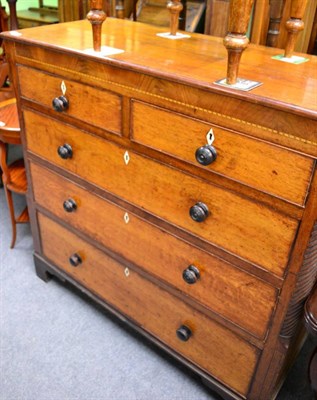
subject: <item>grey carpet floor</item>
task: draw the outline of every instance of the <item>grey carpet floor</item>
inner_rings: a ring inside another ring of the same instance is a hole
[[[1,273],[0,312],[0,400],[174,400],[219,400],[218,396],[204,386],[196,376],[139,336],[116,319],[69,286],[65,286],[55,279],[46,284],[35,275],[32,257],[33,246],[29,225],[18,225],[18,236],[15,249],[9,250],[11,231],[8,212],[3,189],[0,189],[0,269]],[[307,362],[316,340],[309,338],[281,391],[278,400],[313,400],[307,380]],[[20,210],[23,205],[24,197],[17,196],[15,200]]]

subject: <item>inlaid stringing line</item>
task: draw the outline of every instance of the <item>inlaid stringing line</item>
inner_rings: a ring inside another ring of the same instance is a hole
[[[201,111],[206,113],[237,122],[250,126],[254,127],[276,134],[314,146],[317,146],[317,142],[312,141],[305,139],[283,132],[279,131],[256,124],[223,114],[210,110],[184,103],[180,101],[172,99],[159,95],[155,94],[139,89],[101,78],[85,74],[81,72],[76,72],[76,74],[84,77],[88,77],[91,79],[102,82],[133,91],[150,96],[182,106]],[[59,70],[74,74],[74,71],[67,68],[55,65],[50,64],[42,61],[36,60],[31,59],[27,57],[19,55],[15,58],[30,61],[53,68],[55,70],[59,69]]]

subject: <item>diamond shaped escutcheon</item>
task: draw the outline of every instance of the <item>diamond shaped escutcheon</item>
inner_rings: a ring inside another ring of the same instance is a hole
[[[66,89],[67,91],[66,85],[64,81],[62,81],[61,86],[61,90],[63,95],[67,94],[66,93]]]
[[[129,222],[129,216],[127,212],[124,214],[124,220],[126,224]]]
[[[129,161],[130,161],[130,157],[128,152],[127,150],[124,154],[124,160],[126,165],[128,165]]]

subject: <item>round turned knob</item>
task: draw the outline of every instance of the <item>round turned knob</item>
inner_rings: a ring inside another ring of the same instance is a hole
[[[197,202],[194,206],[191,207],[189,212],[192,219],[197,222],[201,222],[205,221],[209,214],[208,206],[201,202]]]
[[[73,212],[77,209],[77,205],[76,202],[72,199],[68,199],[64,201],[63,206],[63,207],[65,211],[71,213],[69,212]]]
[[[67,159],[72,158],[73,154],[73,152],[72,148],[69,144],[65,144],[63,145],[58,147],[58,155],[63,159]]]
[[[52,103],[53,107],[54,110],[60,112],[66,111],[69,107],[69,102],[67,98],[63,95],[58,97],[57,97],[53,99]]]
[[[176,333],[178,338],[181,340],[185,342],[188,341],[192,334],[191,330],[187,327],[188,326],[183,325],[181,327],[177,329]]]
[[[193,284],[197,282],[198,279],[200,279],[200,273],[197,267],[193,266],[195,265],[191,265],[183,271],[183,278],[185,282],[189,284]]]
[[[204,145],[206,146],[199,147],[196,151],[195,156],[197,161],[201,164],[205,166],[209,165],[210,164],[215,161],[217,157],[217,153],[215,148],[213,146],[209,145]]]
[[[69,257],[69,261],[72,266],[75,267],[79,266],[82,262],[82,259],[79,254],[75,253]]]

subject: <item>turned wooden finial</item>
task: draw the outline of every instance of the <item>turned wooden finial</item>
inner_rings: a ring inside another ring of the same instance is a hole
[[[270,0],[270,20],[269,25],[266,42],[266,45],[270,47],[277,47],[277,42],[280,31],[280,26],[285,0]]]
[[[249,44],[249,40],[246,35],[253,3],[254,0],[231,0],[230,3],[229,14],[228,33],[224,40],[224,46],[227,48],[228,54],[227,77],[226,82],[231,85],[236,83],[237,79],[240,61],[242,53]]]
[[[102,8],[102,5],[103,1],[101,0],[90,0],[90,10],[87,15],[87,18],[92,25],[93,35],[93,45],[94,51],[101,51],[101,37],[102,25],[106,18],[106,15]]]
[[[179,23],[179,15],[183,8],[183,6],[180,0],[172,0],[167,3],[167,9],[169,10],[170,14],[170,34],[174,36],[176,36],[177,31]]]
[[[116,0],[115,4],[116,18],[120,19],[124,19],[125,18],[125,14],[124,1],[122,0]]]
[[[286,23],[286,28],[288,32],[287,42],[286,44],[284,57],[288,58],[292,57],[297,37],[300,31],[304,30],[304,22],[302,21],[307,3],[307,0],[291,0],[291,10],[290,19]]]

